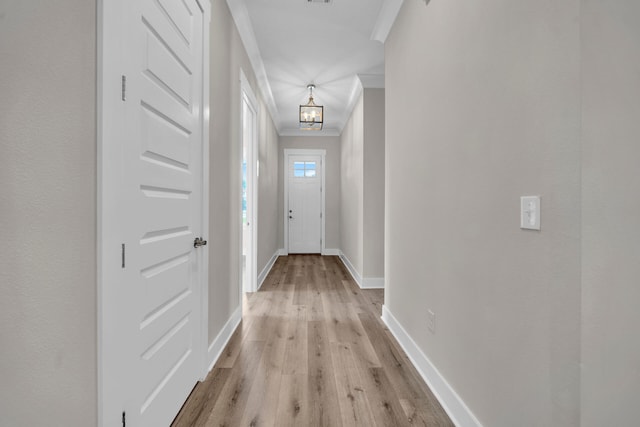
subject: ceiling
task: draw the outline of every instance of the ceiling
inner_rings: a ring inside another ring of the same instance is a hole
[[[328,0],[268,0],[227,0],[235,21],[257,77],[261,91],[280,135],[304,135],[327,136],[340,134],[363,87],[384,87],[384,42],[403,0]],[[303,131],[298,128],[298,107],[308,101],[308,84],[315,84],[314,97],[316,104],[324,106],[324,122],[322,131]]]

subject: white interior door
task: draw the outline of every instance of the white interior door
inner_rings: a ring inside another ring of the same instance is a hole
[[[102,425],[119,425],[121,415],[129,426],[166,426],[170,424],[199,378],[203,364],[204,344],[202,338],[201,276],[206,246],[194,247],[194,240],[201,237],[203,222],[203,139],[202,135],[203,47],[203,13],[196,0],[132,0],[121,3],[122,59],[123,88],[121,108],[122,131],[118,139],[103,143],[115,145],[121,154],[119,164],[104,166],[120,171],[115,212],[118,220],[105,219],[122,239],[122,263],[117,272],[106,271],[104,287],[103,319],[104,371],[106,411],[121,405],[121,413],[103,413]]]
[[[287,160],[288,166],[287,170],[288,190],[288,205],[286,213],[288,220],[288,253],[322,253],[322,155],[289,155]]]

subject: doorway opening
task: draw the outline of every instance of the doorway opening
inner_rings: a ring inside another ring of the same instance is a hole
[[[257,180],[257,129],[258,119],[257,100],[244,74],[241,69],[240,75],[241,83],[241,198],[241,220],[242,224],[241,231],[241,269],[240,273],[242,293],[255,292],[257,285],[257,192],[256,184]]]

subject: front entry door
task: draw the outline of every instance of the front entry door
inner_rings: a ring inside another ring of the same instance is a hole
[[[322,249],[322,164],[320,155],[288,155],[288,208],[286,214],[288,218],[288,253],[321,253]]]
[[[194,245],[195,239],[202,237],[203,211],[203,138],[202,134],[203,42],[204,14],[196,0],[129,0],[122,3],[121,18],[124,43],[122,47],[122,138],[104,142],[120,146],[121,165],[105,165],[120,170],[118,202],[114,208],[119,220],[112,226],[122,239],[122,266],[118,265],[114,280],[103,284],[106,297],[103,331],[106,358],[103,373],[105,384],[113,386],[105,391],[105,410],[120,404],[122,413],[103,413],[104,425],[120,425],[143,426],[166,426],[170,424],[202,373],[204,348],[202,340],[201,276],[206,246]]]

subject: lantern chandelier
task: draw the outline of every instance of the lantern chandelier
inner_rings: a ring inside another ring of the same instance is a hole
[[[305,130],[321,130],[323,125],[323,106],[315,104],[313,98],[313,89],[315,89],[315,85],[311,84],[307,85],[309,91],[309,96],[308,103],[304,105],[300,105],[299,112],[299,121],[300,129]]]

